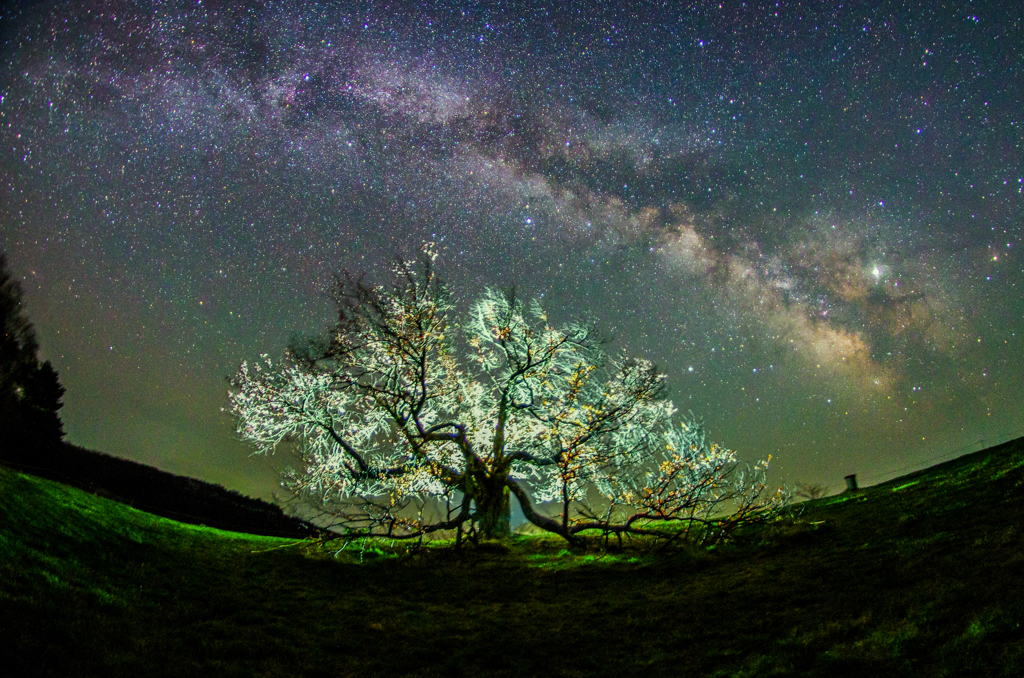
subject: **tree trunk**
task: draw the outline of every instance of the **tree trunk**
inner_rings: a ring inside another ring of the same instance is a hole
[[[508,488],[504,486],[504,481],[500,484],[490,482],[484,487],[479,489],[484,490],[476,499],[476,505],[478,521],[483,538],[488,539],[503,539],[511,536],[511,508]]]

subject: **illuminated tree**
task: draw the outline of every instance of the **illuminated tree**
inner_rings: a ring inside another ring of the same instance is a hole
[[[296,495],[316,505],[343,534],[414,538],[440,530],[470,530],[490,539],[509,535],[510,494],[515,496],[529,522],[575,543],[587,529],[609,536],[646,535],[665,540],[687,538],[713,542],[743,524],[773,518],[786,502],[783,494],[766,492],[763,464],[740,470],[733,452],[707,441],[701,421],[673,423],[674,407],[664,396],[664,378],[649,361],[609,354],[590,326],[577,322],[554,327],[537,301],[525,303],[512,292],[484,291],[461,326],[451,320],[456,307],[447,288],[436,279],[433,246],[426,245],[420,262],[397,261],[391,285],[367,285],[346,275],[337,284],[338,321],[325,338],[293,344],[279,363],[264,355],[254,364],[242,363],[228,396],[242,438],[266,455],[287,440],[296,444],[302,468],[287,472],[287,484]]]

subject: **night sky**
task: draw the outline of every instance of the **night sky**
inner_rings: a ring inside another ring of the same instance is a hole
[[[590,316],[628,352],[652,358],[664,370],[676,405],[706,418],[712,435],[748,461],[773,455],[773,481],[825,483],[838,490],[849,472],[870,483],[1024,433],[1024,12],[1019,2],[687,3],[565,2],[131,2],[87,2],[7,3],[0,16],[0,243],[22,285],[44,358],[52,360],[67,391],[62,415],[70,442],[267,497],[276,487],[275,461],[256,457],[234,436],[224,381],[244,359],[280,354],[292,333],[320,331],[332,320],[331,275],[345,268],[379,277],[387,262],[431,239],[441,246],[440,270],[465,307],[485,286],[516,285],[522,296],[540,296],[553,321]]]

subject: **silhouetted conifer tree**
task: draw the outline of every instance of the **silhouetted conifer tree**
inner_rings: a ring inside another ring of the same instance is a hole
[[[0,457],[18,461],[31,461],[37,452],[50,449],[63,438],[64,432],[58,413],[62,405],[61,399],[65,391],[59,382],[58,375],[48,360],[40,363],[34,330],[23,307],[21,286],[8,269],[6,257],[0,252]]]

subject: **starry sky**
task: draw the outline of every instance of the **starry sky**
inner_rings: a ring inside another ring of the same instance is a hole
[[[431,239],[441,246],[441,272],[465,306],[486,286],[516,285],[522,296],[539,296],[552,320],[590,317],[625,350],[657,361],[678,407],[705,417],[713,436],[750,462],[773,454],[773,480],[842,486],[848,472],[870,483],[1024,433],[1024,10],[1018,2],[597,2],[255,2],[7,2],[0,16],[0,243],[22,285],[44,358],[52,360],[67,390],[62,418],[73,443],[269,498],[283,459],[252,458],[225,413],[227,380],[242,360],[280,354],[292,333],[320,331],[332,320],[331,275],[345,268],[379,276],[388,262]]]

